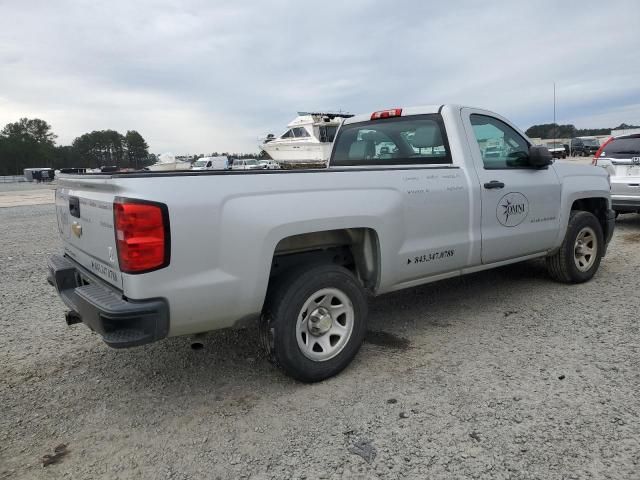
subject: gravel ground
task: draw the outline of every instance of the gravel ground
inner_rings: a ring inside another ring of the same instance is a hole
[[[23,479],[237,478],[494,479],[640,478],[640,389],[638,312],[640,303],[636,290],[640,260],[640,215],[621,216],[615,238],[596,278],[587,284],[572,287],[549,281],[542,261],[529,262],[380,297],[372,301],[368,339],[354,363],[337,378],[309,386],[288,379],[264,360],[254,331],[222,331],[197,339],[205,346],[199,350],[191,349],[192,338],[176,338],[131,350],[111,350],[83,325],[65,326],[63,305],[45,279],[46,257],[60,248],[52,205],[0,208],[0,359],[0,478]],[[54,449],[62,443],[57,463],[43,467],[43,455],[56,456]]]
[[[19,192],[29,190],[55,190],[56,186],[56,182],[55,181],[51,182],[44,183],[30,182],[20,182],[4,183],[0,183],[0,192]]]
[[[48,183],[20,182],[12,183],[0,183],[0,208],[13,207],[29,205],[33,205],[50,204],[54,203],[55,183]]]

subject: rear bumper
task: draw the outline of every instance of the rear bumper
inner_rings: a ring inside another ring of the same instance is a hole
[[[62,300],[71,310],[71,314],[68,318],[78,318],[94,331],[101,335],[105,343],[114,348],[126,348],[150,343],[166,337],[169,330],[169,309],[166,301],[162,299],[154,299],[139,301],[125,299],[121,292],[94,277],[65,256],[53,255],[48,260],[48,280],[51,285],[55,286]]]
[[[612,209],[622,212],[628,211],[633,212],[640,210],[640,195],[636,196],[626,195],[618,195],[612,194],[611,198],[612,202]]]

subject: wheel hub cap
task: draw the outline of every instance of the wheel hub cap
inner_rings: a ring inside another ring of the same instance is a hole
[[[311,334],[315,336],[319,336],[323,335],[328,332],[331,328],[333,324],[333,319],[330,313],[326,308],[322,307],[318,307],[310,314],[309,318],[308,329]]]
[[[296,337],[298,346],[302,354],[310,360],[320,362],[330,360],[341,352],[348,343],[354,328],[355,318],[354,306],[346,293],[335,287],[328,287],[320,289],[308,297],[300,310],[296,324]]]
[[[574,261],[576,266],[579,271],[584,272],[588,271],[593,266],[596,261],[598,250],[598,246],[597,237],[594,231],[589,227],[584,227],[578,234],[574,246]]]

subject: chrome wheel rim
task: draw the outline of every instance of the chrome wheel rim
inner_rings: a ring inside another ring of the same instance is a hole
[[[574,247],[574,261],[576,266],[579,271],[584,272],[588,271],[596,261],[598,245],[596,235],[594,231],[591,227],[584,227],[577,235]]]
[[[305,302],[299,313],[296,326],[296,337],[298,346],[305,357],[314,361],[327,361],[339,354],[347,344],[353,331],[354,321],[354,311],[353,304],[345,293],[335,288],[324,288],[311,295]]]

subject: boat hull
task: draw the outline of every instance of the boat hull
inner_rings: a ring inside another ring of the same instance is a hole
[[[288,163],[320,161],[324,162],[328,161],[331,153],[332,144],[328,143],[298,143],[294,144],[280,143],[276,141],[261,144],[260,148],[266,152],[275,161]]]
[[[186,162],[173,162],[171,163],[157,163],[150,166],[146,168],[151,171],[165,171],[186,170],[190,170],[190,164]]]

